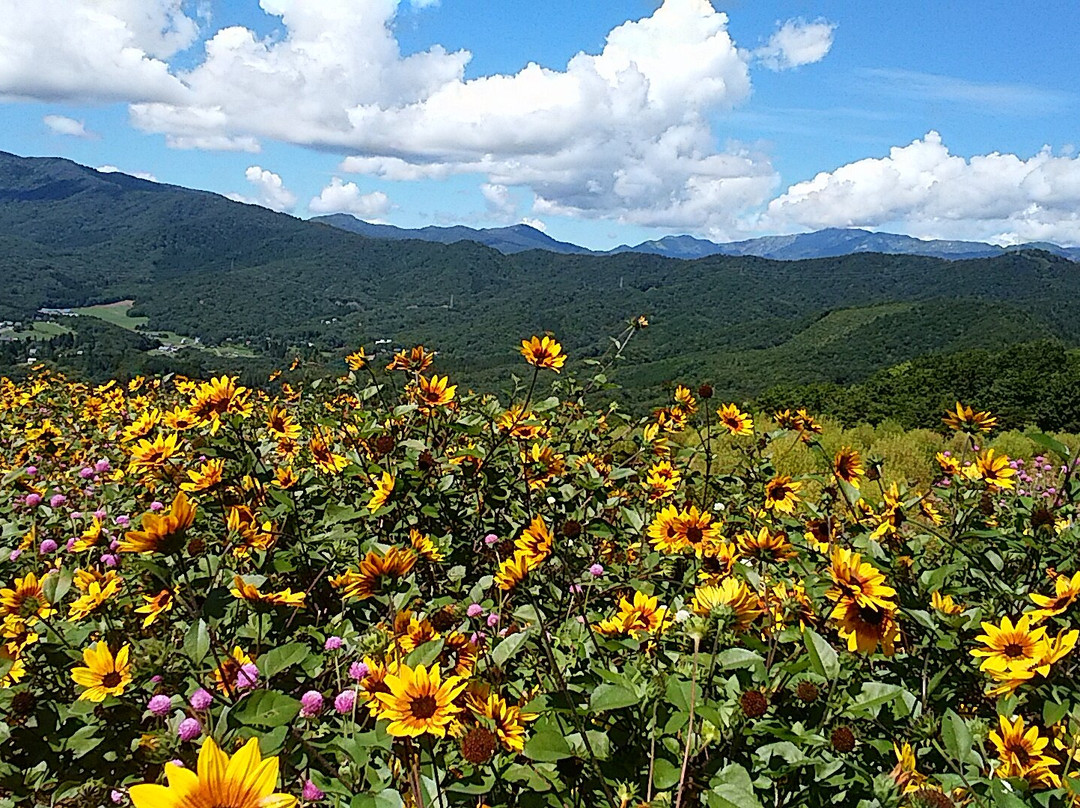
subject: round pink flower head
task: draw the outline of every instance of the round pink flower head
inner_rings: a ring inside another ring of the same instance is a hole
[[[152,697],[148,702],[147,709],[156,716],[161,717],[167,715],[171,709],[171,698],[163,693]]]
[[[130,523],[130,518],[125,515],[121,515],[115,518],[116,524],[122,527],[127,527]]]
[[[9,556],[9,560],[13,562],[17,560],[22,553],[21,549],[16,548],[10,552]]]
[[[484,541],[487,546],[495,545],[499,540],[498,536],[492,533],[490,533],[485,536]]]
[[[498,624],[500,619],[498,615],[493,613],[488,615],[487,620],[487,624],[490,628]]]
[[[336,712],[343,715],[350,714],[353,710],[356,701],[357,695],[355,690],[350,689],[341,692],[336,697],[334,701],[334,708]]]
[[[325,641],[324,646],[325,650],[330,651],[339,650],[343,645],[343,638],[336,636],[330,636]]]
[[[472,603],[467,610],[467,615],[471,618],[475,618],[483,614],[483,608],[480,604],[476,603]]]
[[[80,520],[83,516],[82,512],[78,511],[71,511],[70,518],[74,521]]]
[[[348,671],[350,678],[359,681],[367,677],[370,672],[369,666],[363,662],[353,662]]]
[[[110,793],[110,798],[114,804],[120,804],[124,801],[125,797],[124,793],[121,791],[116,789],[112,789]]]
[[[64,504],[67,500],[66,496],[62,494],[54,494],[50,499],[50,506],[54,509],[58,508]]]
[[[101,561],[108,567],[115,567],[118,561],[117,556],[110,554],[103,554],[101,557]]]
[[[103,521],[107,516],[107,512],[103,509],[98,509],[93,514],[94,518],[99,521]]]
[[[42,501],[42,497],[36,493],[32,493],[27,495],[25,499],[26,505],[33,508],[39,506]]]
[[[241,690],[253,689],[258,686],[259,672],[257,666],[253,663],[246,663],[241,668],[237,675],[236,687]]]
[[[94,466],[94,470],[99,473],[103,473],[110,470],[111,466],[110,461],[106,459],[101,459],[96,462]]]
[[[68,551],[72,550],[77,540],[75,537],[71,537],[66,542],[65,546]]]
[[[38,468],[35,466],[29,466],[24,470],[28,476],[36,476],[38,472]]]
[[[304,782],[302,790],[302,799],[309,802],[322,800],[325,796],[323,792],[316,786],[314,782],[309,779]]]
[[[202,728],[198,719],[191,717],[187,717],[178,725],[177,734],[181,741],[188,742],[198,738],[202,733]]]
[[[200,711],[207,709],[213,703],[213,697],[206,689],[200,688],[194,692],[190,698],[190,703],[193,708]]]
[[[164,509],[164,504],[159,501],[155,501],[150,504],[150,510],[154,512],[158,512]]]
[[[95,473],[93,469],[89,467],[85,467],[79,470],[79,476],[83,479],[88,479],[94,476]]]
[[[324,704],[324,699],[321,693],[317,691],[311,690],[304,693],[301,698],[301,715],[308,717],[312,717],[319,714],[323,710]]]
[[[598,563],[593,563],[589,568],[589,572],[591,576],[596,577],[601,577],[604,573],[604,567]]]
[[[39,550],[41,555],[51,554],[57,550],[58,546],[56,541],[50,538],[51,539],[46,539],[41,542]]]

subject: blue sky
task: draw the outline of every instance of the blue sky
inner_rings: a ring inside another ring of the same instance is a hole
[[[0,28],[0,149],[24,155],[55,155],[253,201],[300,215],[341,210],[407,227],[458,223],[490,227],[528,220],[555,237],[600,249],[680,231],[723,240],[831,226],[861,226],[927,237],[1080,243],[1077,90],[1080,57],[1067,33],[1077,20],[1074,3],[945,3],[757,2],[606,0],[602,3],[453,0],[395,7],[389,0],[215,0],[106,0],[121,38],[87,32],[81,0],[45,12],[29,0],[17,0]],[[605,57],[567,67],[578,53]],[[137,64],[122,61],[134,48],[144,56]],[[73,79],[68,63],[91,68]],[[12,56],[12,42],[35,44]],[[547,70],[518,75],[531,62]],[[205,44],[216,36],[213,59]]]

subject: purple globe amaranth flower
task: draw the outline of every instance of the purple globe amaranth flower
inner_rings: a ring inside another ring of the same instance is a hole
[[[88,479],[94,476],[95,473],[93,469],[89,467],[85,467],[79,470],[79,476],[84,479]]]
[[[343,645],[343,638],[336,636],[331,636],[326,639],[324,645],[325,650],[332,651],[341,649]]]
[[[182,769],[186,767],[184,763],[181,759],[174,759],[169,762],[175,766]]]
[[[17,560],[22,553],[22,549],[15,549],[10,552],[9,557],[9,561],[13,562]]]
[[[348,671],[350,678],[358,681],[362,680],[368,676],[370,672],[369,666],[364,662],[353,662],[350,666]]]
[[[163,693],[152,697],[148,702],[147,709],[156,716],[161,717],[168,715],[171,710],[171,698]]]
[[[125,515],[121,515],[115,518],[115,523],[120,526],[125,527],[130,524],[130,518]]]
[[[495,545],[499,540],[498,536],[492,533],[490,533],[485,536],[484,541],[487,546]]]
[[[42,496],[36,493],[31,493],[26,496],[25,501],[26,505],[30,507],[37,507],[41,504],[42,500]]]
[[[35,466],[29,466],[25,468],[25,473],[29,476],[36,476],[38,473],[38,468]]]
[[[198,719],[191,717],[187,717],[178,725],[177,734],[181,741],[188,742],[198,738],[202,733],[202,726]]]
[[[68,551],[72,550],[77,540],[75,537],[71,537],[66,542],[65,546]]]
[[[99,521],[103,521],[107,516],[107,512],[103,509],[98,508],[93,515],[95,519]]]
[[[50,554],[56,551],[58,547],[57,542],[52,539],[45,539],[40,544],[39,550],[42,555]]]
[[[74,521],[80,520],[83,515],[81,511],[71,511],[70,518]]]
[[[50,499],[49,503],[51,508],[55,509],[60,507],[67,502],[67,497],[62,494],[54,494]]]
[[[110,461],[106,459],[101,459],[96,462],[94,466],[94,470],[99,473],[103,473],[109,471],[111,467]]]
[[[468,607],[467,612],[468,617],[475,618],[483,614],[483,607],[477,603],[473,603]]]
[[[493,627],[499,623],[500,619],[499,615],[493,613],[488,615],[486,623],[489,627]]]
[[[318,691],[311,690],[304,693],[301,698],[301,714],[305,717],[312,717],[317,715],[322,712],[324,705],[324,696]]]
[[[190,696],[189,702],[195,710],[203,711],[210,707],[213,701],[213,697],[206,689],[200,688]]]
[[[114,567],[118,564],[118,559],[116,555],[110,554],[103,554],[101,557],[101,561],[108,567]]]
[[[349,689],[341,692],[336,697],[334,701],[334,708],[336,712],[343,715],[349,714],[353,711],[357,697],[356,690]]]
[[[153,501],[150,505],[150,510],[154,512],[158,512],[164,509],[164,504],[159,501]]]
[[[316,786],[314,782],[309,779],[304,782],[302,790],[302,799],[306,801],[315,801],[322,800],[325,796],[323,792]]]
[[[258,685],[259,675],[259,671],[257,667],[254,663],[245,663],[237,674],[236,687],[241,690],[255,689]]]
[[[591,576],[596,577],[601,577],[604,573],[604,567],[598,563],[593,563],[589,568],[589,572]]]

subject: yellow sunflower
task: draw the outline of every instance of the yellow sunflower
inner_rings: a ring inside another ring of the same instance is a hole
[[[385,583],[384,579],[401,579],[410,573],[415,565],[418,556],[412,549],[392,547],[383,554],[375,550],[368,551],[360,563],[359,572],[348,571],[330,581],[333,586],[342,590],[343,597],[364,600],[384,592]]]
[[[708,616],[714,613],[722,618],[726,615],[732,616],[734,630],[745,631],[763,612],[760,598],[744,582],[728,577],[717,586],[701,586],[697,587],[690,605],[691,610],[702,616]]]
[[[802,482],[797,482],[787,475],[779,475],[768,481],[765,487],[765,508],[789,514],[793,513],[800,500],[796,493],[802,486]]]
[[[985,633],[976,637],[977,641],[983,643],[983,647],[971,651],[972,656],[983,659],[980,667],[984,670],[991,669],[1003,673],[1013,673],[1031,670],[1041,654],[1047,630],[1043,627],[1032,628],[1032,616],[1024,614],[1015,624],[1005,615],[998,626],[984,621],[982,625]]]
[[[200,750],[196,772],[170,763],[165,763],[165,775],[168,785],[148,784],[135,785],[130,790],[129,795],[135,808],[245,808],[291,808],[297,804],[297,798],[281,793],[274,793],[278,777],[278,757],[261,758],[258,739],[252,738],[231,758],[220,750],[212,738],[207,738]]]
[[[1040,785],[1057,785],[1059,781],[1055,773],[1050,770],[1060,764],[1057,760],[1043,753],[1050,740],[1041,735],[1037,726],[1026,728],[1022,716],[1011,720],[1002,714],[999,718],[999,729],[990,731],[989,739],[995,748],[1001,765],[994,769],[994,775],[1001,778],[1018,777]]]
[[[987,411],[975,411],[970,407],[957,402],[954,411],[947,411],[942,420],[951,429],[964,432],[990,432],[996,425],[998,420]]]
[[[1016,481],[1011,478],[1018,474],[1016,470],[1010,467],[1010,459],[1005,455],[995,456],[994,448],[988,448],[977,457],[975,467],[980,478],[989,486],[1002,489],[1010,489],[1014,487]]]
[[[858,488],[861,480],[865,473],[859,453],[850,447],[844,447],[835,454],[833,465],[833,470],[836,477],[853,486]]]
[[[444,407],[454,402],[457,385],[449,385],[449,377],[434,375],[429,378],[420,376],[414,389],[413,394],[422,413],[429,415],[433,414],[438,407]]]
[[[1076,600],[1080,593],[1080,572],[1076,572],[1071,578],[1064,575],[1057,575],[1054,580],[1055,592],[1053,596],[1046,596],[1036,593],[1031,593],[1030,598],[1039,608],[1030,612],[1033,621],[1038,622],[1066,611]]]
[[[558,373],[564,365],[566,360],[561,344],[549,336],[540,337],[534,336],[527,340],[523,340],[521,344],[521,353],[528,364],[538,368],[553,370]]]
[[[146,615],[143,622],[143,627],[146,628],[153,624],[159,616],[169,611],[173,608],[173,593],[166,589],[153,596],[143,595],[144,605],[135,609],[135,612]]]
[[[834,608],[830,616],[837,623],[840,636],[847,641],[848,651],[872,654],[880,644],[885,655],[891,656],[894,652],[896,642],[899,637],[899,630],[895,621],[895,610],[890,603],[886,608],[877,603],[861,603],[850,597],[844,597]]]
[[[129,531],[121,541],[118,548],[120,552],[157,553],[166,554],[177,552],[182,548],[184,536],[193,523],[196,515],[196,506],[190,501],[185,493],[181,491],[173,501],[170,511],[166,514],[147,513],[142,516],[142,531]]]
[[[301,591],[294,593],[289,588],[276,592],[262,592],[256,585],[246,582],[240,575],[235,575],[231,592],[235,598],[255,603],[262,604],[303,607],[305,603],[306,593]]]
[[[750,415],[741,411],[736,404],[732,403],[721,406],[716,412],[720,425],[731,435],[752,435],[754,428],[753,420]]]
[[[388,500],[395,486],[395,478],[388,472],[384,472],[379,480],[375,483],[375,490],[370,500],[366,506],[371,513],[378,511]]]
[[[508,749],[514,752],[522,753],[525,741],[525,724],[538,718],[537,714],[522,712],[519,706],[510,704],[498,694],[489,694],[485,700],[470,696],[467,703],[476,716],[491,721],[497,738]]]
[[[40,582],[34,573],[29,573],[22,578],[17,578],[12,588],[6,588],[0,589],[0,618],[15,617],[25,620],[49,618],[56,612],[45,596],[43,588],[44,578]]]
[[[189,492],[197,492],[210,489],[222,482],[225,463],[224,459],[212,459],[205,462],[198,468],[187,472],[188,480],[181,484],[181,490]]]
[[[109,695],[120,696],[132,681],[132,672],[129,660],[130,646],[124,645],[114,657],[105,642],[99,642],[83,650],[84,667],[77,667],[72,670],[72,679],[79,685],[86,688],[79,696],[78,700],[86,700],[100,703]]]
[[[462,709],[453,702],[467,685],[458,676],[451,676],[442,682],[438,666],[434,665],[429,669],[420,664],[415,668],[402,664],[397,671],[386,676],[385,685],[391,692],[375,694],[380,704],[379,717],[389,721],[387,732],[398,737],[418,737],[425,734],[444,737],[449,727]]]

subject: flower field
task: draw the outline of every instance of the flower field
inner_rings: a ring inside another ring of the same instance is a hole
[[[521,342],[521,377],[503,397],[467,393],[438,371],[437,357],[420,346],[379,362],[358,350],[337,380],[305,383],[295,365],[255,391],[228,379],[143,378],[93,387],[44,372],[0,386],[0,806],[136,805],[140,808],[282,808],[296,804],[370,808],[527,807],[1034,806],[1080,805],[1080,694],[1077,659],[1080,542],[1072,452],[1052,437],[1033,436],[1044,454],[1020,461],[984,445],[996,427],[994,415],[959,404],[942,418],[955,450],[938,452],[931,480],[896,479],[889,460],[846,446],[829,448],[814,415],[801,410],[753,417],[697,379],[677,388],[670,405],[642,419],[601,404],[610,366],[645,322],[638,320],[613,342],[612,356],[571,367],[551,336]],[[793,451],[804,458],[795,474],[785,464]]]

